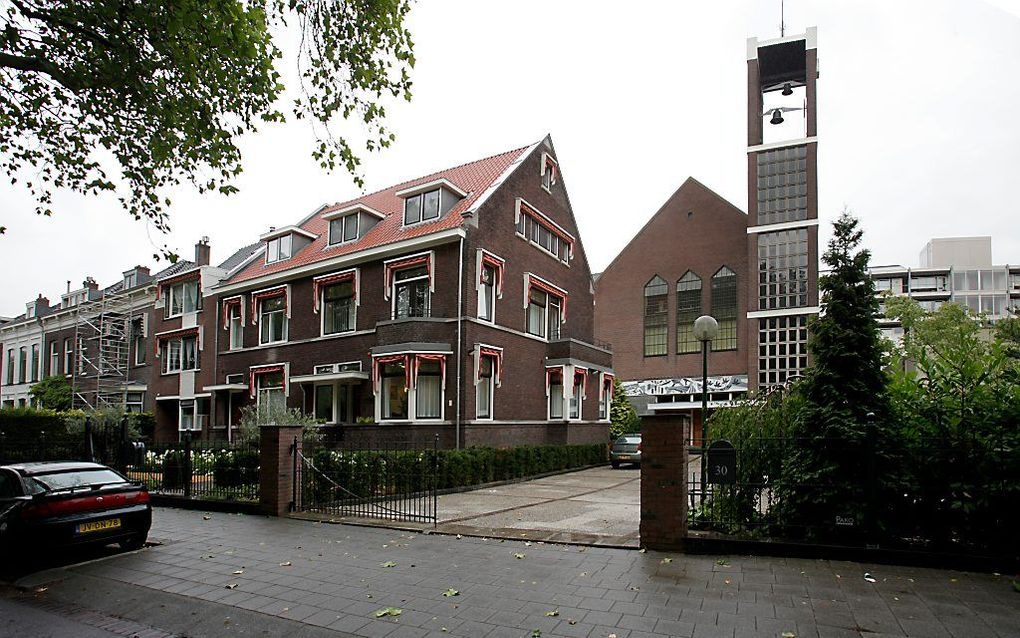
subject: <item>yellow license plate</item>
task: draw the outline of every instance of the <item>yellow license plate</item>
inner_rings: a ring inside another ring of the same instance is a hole
[[[120,528],[121,526],[121,519],[117,518],[90,522],[82,523],[77,526],[77,533],[82,534]]]
[[[628,460],[631,458],[630,455],[625,455],[621,454],[619,458],[622,460]]]

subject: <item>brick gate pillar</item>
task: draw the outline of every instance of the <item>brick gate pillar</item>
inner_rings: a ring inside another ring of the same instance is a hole
[[[642,417],[641,423],[642,441],[641,465],[640,538],[641,546],[656,550],[669,551],[683,551],[687,531],[688,513],[687,486],[687,442],[689,438],[689,419],[682,415],[651,415]]]
[[[295,489],[299,487],[294,484],[295,468],[294,445],[301,451],[303,426],[286,426],[266,425],[260,427],[260,508],[266,515],[281,516],[289,513],[295,501]]]

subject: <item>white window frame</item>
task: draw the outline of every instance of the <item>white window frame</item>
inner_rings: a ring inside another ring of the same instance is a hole
[[[144,326],[145,318],[141,317],[139,323],[139,329],[136,333],[134,329],[135,324],[132,320],[131,328],[132,332],[131,336],[134,349],[134,354],[133,361],[135,366],[140,366],[146,364],[147,347]]]
[[[553,388],[556,384],[550,382],[548,394],[546,402],[547,406],[547,420],[557,422],[566,420],[564,415],[567,414],[567,403],[565,379],[566,374],[564,368],[560,368],[561,372],[560,381],[559,416],[554,416],[553,411],[553,399],[554,397]],[[548,368],[544,374],[549,375]]]
[[[274,392],[279,392],[283,398],[282,405],[286,410],[287,406],[287,394],[286,389],[288,382],[288,376],[284,370],[280,372],[268,374],[261,374],[256,376],[256,404],[257,408],[261,409],[264,397]],[[263,388],[261,383],[272,374],[280,374],[282,379],[282,385],[278,387],[269,387]]]
[[[360,236],[360,213],[355,212],[328,220],[328,245],[331,246],[354,242],[358,240]],[[355,228],[354,237],[350,239],[345,239],[347,226],[353,220],[354,230]],[[340,227],[340,238],[334,238],[334,223],[338,223]]]
[[[74,361],[73,360],[73,341],[69,336],[63,339],[64,347],[64,374],[68,376],[73,374]]]
[[[243,348],[243,343],[244,329],[241,304],[230,304],[227,309],[228,315],[228,350],[239,350]],[[237,340],[235,344],[235,331],[236,329]]]
[[[607,422],[610,421],[612,402],[615,389],[615,382],[607,387],[607,376],[604,372],[599,374],[599,378],[601,393],[599,407],[599,421]]]
[[[497,275],[497,269],[490,264],[482,263],[480,267],[479,278],[477,285],[477,297],[478,301],[477,314],[479,320],[493,324],[495,323],[496,306],[496,299],[497,295],[495,279]],[[484,283],[481,279],[482,275],[486,269],[491,269],[493,276],[488,284]],[[483,292],[487,287],[489,291],[488,300],[488,309],[482,304],[486,299]],[[489,316],[483,316],[483,310],[487,310]]]
[[[259,341],[259,345],[270,345],[288,342],[289,323],[287,315],[287,306],[290,302],[289,295],[282,296],[284,300],[284,308],[267,313],[263,311],[263,306],[266,301],[275,300],[280,298],[280,296],[276,296],[258,300]],[[281,313],[283,322],[282,329],[282,338],[277,340],[263,341],[263,333],[266,319],[269,314],[273,314],[278,312]]]
[[[358,306],[358,292],[357,279],[348,282],[346,280],[330,284],[322,285],[319,290],[319,307],[321,308],[320,317],[320,336],[325,337],[331,337],[356,332],[357,330]],[[347,330],[327,333],[325,330],[326,318],[327,318],[325,293],[327,288],[334,285],[339,285],[344,283],[349,283],[352,287],[352,294],[351,301],[353,308],[353,316],[351,320],[351,327]]]
[[[572,246],[577,245],[577,239],[565,229],[524,199],[519,197],[516,201],[514,222],[516,235],[569,268],[573,257]],[[550,234],[552,238],[550,242],[556,247],[556,253],[541,244],[541,230]],[[545,226],[551,226],[564,235],[567,239],[563,239]],[[532,237],[536,225],[540,227],[538,239]],[[531,218],[530,228],[525,218]]]
[[[440,399],[439,403],[440,411],[439,417],[420,417],[417,413],[417,403],[419,387],[417,376],[411,376],[411,387],[406,387],[405,391],[407,395],[407,418],[387,418],[383,416],[383,403],[387,394],[384,389],[386,381],[379,370],[379,389],[375,397],[376,422],[381,423],[400,423],[415,422],[440,423],[445,421],[446,397],[446,378],[442,372],[444,366],[440,363],[439,383],[440,387]],[[410,358],[404,365],[414,366],[414,354],[443,354],[448,356],[450,353],[437,353],[419,352],[410,354]],[[374,360],[372,366],[378,365]]]
[[[124,400],[125,411],[129,413],[139,413],[144,412],[144,407],[145,393],[136,391],[125,391]],[[137,401],[129,401],[133,396],[137,396],[140,399]]]
[[[190,399],[183,399],[179,401],[179,412],[178,431],[182,433],[186,431],[196,432],[200,432],[204,429],[209,419],[209,411],[211,407],[208,397],[197,397]],[[184,428],[184,418],[186,409],[190,412],[191,420],[191,428]],[[199,412],[199,406],[201,402],[205,402],[205,412]]]
[[[408,227],[431,222],[441,218],[443,214],[443,187],[434,188],[411,194],[404,197],[402,215],[402,227]],[[424,218],[424,202],[426,195],[436,193],[437,197],[437,213],[434,217]],[[413,200],[417,200],[418,212],[418,219],[412,222],[408,222],[408,204]]]
[[[409,399],[409,415],[413,421],[442,422],[445,417],[445,379],[443,373],[443,364],[430,361],[426,363],[435,363],[439,366],[440,370],[438,375],[440,392],[439,397],[439,415],[434,417],[422,417],[417,414],[418,409],[417,405],[419,388],[420,386],[419,379],[417,374],[412,377],[413,386],[410,393]]]
[[[390,294],[391,302],[391,319],[397,319],[396,310],[398,285],[404,285],[422,280],[426,280],[427,298],[427,313],[423,317],[432,317],[432,289],[431,287],[432,275],[429,270],[430,266],[426,265],[416,265],[393,271]],[[398,273],[417,268],[424,268],[426,273],[415,277],[398,281]],[[402,318],[416,318],[411,316]]]
[[[50,341],[50,365],[49,376],[51,376],[59,374],[60,355],[59,342],[55,339]]]
[[[293,256],[293,233],[288,233],[273,238],[266,241],[265,260],[266,265],[288,260]],[[284,246],[286,246],[286,256],[283,256],[284,250]],[[270,257],[275,254],[275,257]]]
[[[200,355],[199,340],[197,335],[191,335],[171,339],[167,339],[162,342],[160,347],[161,355],[163,362],[161,367],[163,375],[167,375],[178,374],[185,371],[196,371],[200,370]],[[185,341],[189,341],[194,343],[194,367],[188,368],[184,367],[185,353]],[[174,362],[172,355],[174,344],[176,344],[177,354],[176,367],[172,368],[171,366]]]
[[[199,282],[197,279],[177,283],[169,286],[166,289],[167,298],[165,316],[166,319],[182,316],[189,313],[196,312],[200,309],[201,305],[199,298]],[[184,293],[185,286],[195,286],[195,306],[189,311],[184,304],[187,297]],[[180,304],[181,308],[180,312],[174,312],[175,300],[180,298]]]
[[[479,356],[477,357],[479,367],[485,359],[489,359],[490,372],[488,377],[483,377],[479,371],[475,394],[476,398],[476,410],[475,414],[476,420],[485,421],[494,421],[494,400],[496,364],[493,357],[489,356]],[[488,416],[481,416],[480,402],[479,399],[481,395],[478,390],[483,385],[487,387],[488,393]]]
[[[550,328],[550,309],[556,307],[556,315],[560,332],[556,337],[556,341],[560,339],[562,334],[562,310],[563,298],[555,296],[544,290],[535,289],[536,292],[545,295],[545,304],[543,308],[542,333],[541,335],[530,332],[531,320],[531,288],[527,292],[528,303],[525,310],[526,314],[526,319],[525,332],[529,335],[548,341],[553,340]]]

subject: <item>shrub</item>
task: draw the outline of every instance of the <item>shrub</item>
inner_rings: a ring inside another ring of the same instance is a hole
[[[236,487],[259,483],[259,449],[243,449],[241,450],[223,450],[214,454],[213,471],[214,482],[217,487]]]
[[[185,452],[182,450],[170,450],[165,453],[163,457],[162,470],[162,488],[168,490],[174,490],[183,489],[185,485],[189,484],[192,479],[192,468],[188,466]]]

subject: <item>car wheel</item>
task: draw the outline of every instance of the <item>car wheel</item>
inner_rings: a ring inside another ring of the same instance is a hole
[[[139,533],[119,542],[120,548],[125,551],[131,551],[139,549],[143,547],[147,538],[147,533]]]
[[[619,469],[621,465],[621,463],[616,461],[611,462],[612,469]]]

